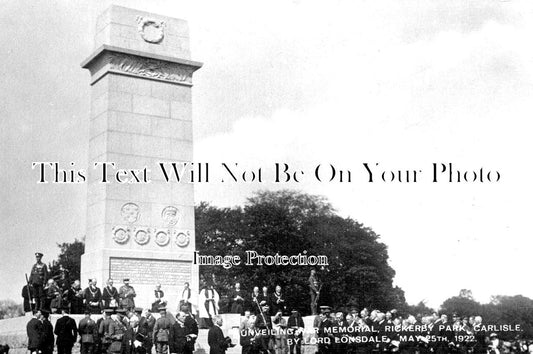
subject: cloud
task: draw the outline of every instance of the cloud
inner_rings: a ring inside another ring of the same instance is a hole
[[[335,79],[321,100],[300,110],[279,110],[268,116],[245,116],[233,124],[232,131],[201,139],[196,146],[195,160],[218,162],[233,160],[245,167],[271,166],[276,160],[310,172],[317,163],[331,163],[352,170],[358,178],[351,184],[319,184],[311,178],[284,186],[327,196],[341,214],[355,218],[376,230],[389,246],[391,263],[397,272],[397,284],[405,289],[410,303],[428,299],[432,306],[437,306],[447,297],[456,295],[461,288],[470,288],[481,301],[487,301],[492,294],[521,293],[531,296],[525,286],[496,286],[493,278],[506,278],[509,283],[520,284],[520,274],[510,274],[509,269],[524,267],[528,252],[507,244],[499,246],[503,237],[513,243],[529,245],[526,223],[511,210],[527,209],[526,199],[518,191],[531,196],[531,190],[520,175],[532,172],[529,166],[517,166],[508,157],[527,159],[527,152],[517,149],[529,144],[525,140],[531,81],[529,73],[531,53],[520,28],[488,21],[475,32],[445,31],[418,42],[395,45],[364,59],[353,54],[349,42],[342,58],[354,65],[331,67],[327,77]],[[431,162],[451,162],[461,171],[498,170],[504,175],[499,185],[481,184],[432,184],[428,176],[417,184],[367,184],[361,162],[376,162],[385,169],[429,169]],[[213,183],[196,187],[197,200],[209,200],[218,205],[239,205],[254,189],[282,187],[272,183],[237,185]]]

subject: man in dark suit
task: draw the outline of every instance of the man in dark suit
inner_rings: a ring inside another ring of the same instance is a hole
[[[230,313],[234,313],[243,315],[244,313],[244,295],[241,289],[240,285],[241,284],[237,282],[235,285],[234,289],[229,293],[229,297],[231,305],[230,308]]]
[[[139,324],[139,332],[146,336],[144,343],[143,341],[143,346],[146,352],[147,353],[152,354],[153,340],[153,332],[156,320],[152,314],[150,310],[145,310],[145,314],[141,318]]]
[[[305,327],[302,316],[298,312],[295,308],[291,310],[291,314],[287,322],[287,327],[289,331],[289,354],[301,354],[301,346],[302,344],[304,327]]]
[[[194,353],[195,344],[198,334],[198,325],[194,317],[190,312],[189,307],[186,303],[181,307],[181,311],[185,313],[185,317],[184,322],[187,338],[187,347],[185,353]]]
[[[186,314],[180,310],[176,316],[177,321],[172,324],[169,335],[169,341],[170,353],[182,354],[187,353],[193,353],[187,347],[187,331],[185,326],[185,322]]]
[[[52,354],[54,350],[54,344],[55,340],[53,330],[53,326],[49,320],[49,312],[44,310],[41,311],[42,315],[43,331],[43,336],[41,350],[42,354]]]
[[[39,350],[42,345],[43,333],[43,325],[41,321],[42,315],[40,311],[36,311],[32,319],[28,323],[26,329],[27,329],[28,343],[28,349],[31,354],[36,354]]]
[[[71,354],[73,346],[77,339],[78,334],[77,327],[75,322],[72,318],[68,316],[68,307],[62,307],[62,317],[58,319],[55,326],[54,333],[57,337],[56,339],[56,343],[58,351],[58,354]]]
[[[233,343],[232,345],[229,337],[224,337],[221,327],[223,323],[222,317],[220,315],[216,315],[213,319],[214,319],[214,325],[209,329],[208,336],[208,343],[210,347],[209,354],[224,354],[229,347],[235,346]]]
[[[330,314],[330,309],[325,309],[320,315],[320,323],[318,327],[318,353],[320,354],[331,353],[333,335],[331,334],[331,330],[332,324],[329,318]]]
[[[22,292],[21,294],[23,298],[23,308],[24,312],[31,312],[34,306],[34,298],[33,294],[34,290],[33,287],[26,285],[22,288]]]

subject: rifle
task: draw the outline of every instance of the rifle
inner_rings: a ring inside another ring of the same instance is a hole
[[[258,307],[263,320],[267,329],[269,329],[269,326],[266,320],[266,318],[259,303],[257,299],[257,297],[255,298],[254,299]]]
[[[313,305],[316,306],[318,304],[318,300],[320,295],[321,287],[322,289],[322,285],[321,283],[318,289],[317,294],[317,296],[316,297]]]
[[[30,303],[30,307],[33,311],[34,308],[35,300],[31,295],[29,279],[27,273],[25,273],[25,275],[27,286],[28,298]]]

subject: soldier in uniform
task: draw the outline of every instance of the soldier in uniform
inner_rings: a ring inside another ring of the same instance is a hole
[[[153,331],[153,336],[152,338],[155,345],[157,354],[167,354],[168,352],[169,341],[170,331],[173,323],[167,316],[165,307],[159,308],[160,318],[156,320]]]
[[[49,275],[47,266],[42,261],[43,254],[37,251],[35,254],[36,259],[36,263],[32,267],[29,280],[30,285],[32,286],[34,291],[33,295],[35,298],[35,309],[39,310],[43,308],[46,297],[44,291],[44,287],[48,280]]]
[[[119,291],[119,295],[120,303],[121,308],[128,310],[131,310],[135,308],[135,303],[134,299],[136,295],[134,288],[130,285],[129,286],[130,279],[126,277],[123,281],[124,285],[120,287]]]
[[[310,273],[310,276],[308,281],[309,283],[311,301],[310,304],[312,315],[316,315],[317,313],[317,302],[320,290],[319,283],[316,276],[316,272],[313,268]]]
[[[58,319],[55,326],[54,333],[57,336],[56,341],[58,354],[71,354],[73,346],[77,339],[78,333],[77,327],[75,322],[72,318],[68,316],[68,307],[63,306],[62,310],[62,317]]]
[[[100,349],[101,353],[107,353],[109,347],[112,341],[109,334],[109,330],[110,326],[113,322],[111,316],[113,313],[113,309],[105,309],[103,315],[102,320],[97,322],[98,329],[98,333],[100,340]]]
[[[27,347],[31,354],[37,354],[41,347],[42,347],[42,343],[44,335],[43,323],[41,321],[42,316],[41,311],[37,310],[32,318],[28,323],[26,327],[27,331],[28,341],[28,347]]]
[[[109,338],[111,339],[111,343],[108,348],[108,353],[113,353],[113,354],[122,352],[122,348],[123,338],[125,333],[127,329],[124,323],[124,316],[126,311],[123,309],[117,309],[116,314],[112,316],[113,321],[109,326]]]
[[[85,317],[80,320],[78,328],[79,328],[79,333],[81,337],[81,345],[80,354],[93,354],[95,345],[97,332],[96,325],[95,321],[91,317],[91,311],[85,309]]]

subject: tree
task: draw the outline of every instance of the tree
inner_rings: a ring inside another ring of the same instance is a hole
[[[85,245],[83,240],[76,239],[71,243],[67,243],[57,244],[60,250],[60,253],[57,260],[53,260],[49,265],[49,270],[51,275],[54,276],[59,277],[61,268],[67,270],[71,280],[80,279],[81,256],[84,252]]]
[[[436,311],[426,305],[425,301],[421,301],[416,305],[408,305],[404,310],[403,308],[403,313],[404,315],[411,314],[415,316],[422,316],[434,313]]]
[[[329,264],[318,269],[319,276],[325,284],[320,296],[322,301],[336,307],[345,305],[360,308],[367,306],[384,310],[405,305],[405,300],[402,289],[393,286],[394,270],[389,266],[387,248],[372,229],[351,219],[338,216],[325,198],[288,190],[258,192],[248,199],[244,207],[218,208],[202,202],[196,209],[196,224],[197,248],[202,255],[238,255],[245,261],[247,250],[254,250],[262,255],[327,255]],[[249,291],[255,285],[267,285],[271,289],[278,284],[283,286],[289,303],[295,305],[304,313],[308,312],[309,294],[308,280],[311,267],[274,265],[268,266],[248,266],[242,265],[225,269],[220,266],[200,266],[203,279],[210,279],[214,276],[221,293],[226,293],[237,280]]]
[[[0,319],[14,318],[15,317],[23,316],[24,314],[21,304],[14,302],[16,301],[10,300],[1,300],[0,303]]]
[[[474,300],[470,298],[458,296],[454,296],[444,301],[441,307],[442,311],[450,314],[455,313],[459,314],[461,316],[472,316],[479,315],[482,309],[481,304]]]

